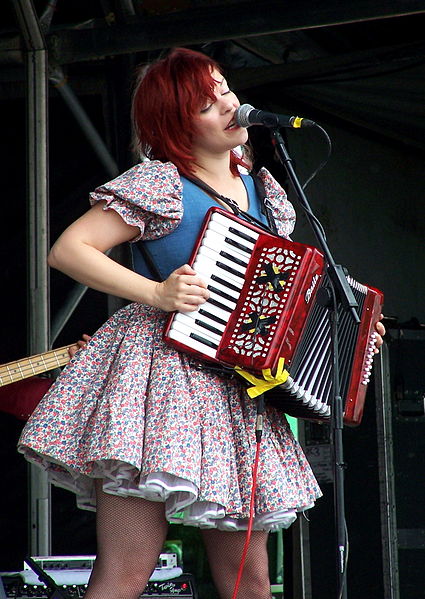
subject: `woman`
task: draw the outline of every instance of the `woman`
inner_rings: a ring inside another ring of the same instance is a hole
[[[239,103],[213,59],[187,49],[177,49],[147,69],[139,81],[133,98],[133,122],[139,148],[149,159],[96,190],[91,196],[92,208],[65,231],[50,251],[49,264],[88,286],[133,302],[111,317],[69,365],[35,412],[22,435],[20,449],[28,458],[48,469],[53,482],[76,492],[79,506],[97,510],[98,552],[85,599],[130,599],[138,597],[145,587],[163,545],[169,520],[200,526],[218,592],[223,599],[231,598],[245,538],[254,463],[256,402],[247,397],[240,382],[204,370],[194,359],[163,344],[162,334],[167,313],[176,310],[190,312],[198,309],[210,296],[205,283],[187,263],[206,210],[223,202],[199,188],[191,179],[200,180],[265,223],[252,177],[238,173],[243,162],[233,150],[247,142],[247,130],[236,125],[234,116]],[[284,416],[270,407],[265,418],[253,532],[239,592],[244,599],[270,599],[266,542],[268,531],[292,524],[297,512],[310,508],[321,493],[305,458],[292,435]],[[294,228],[294,210],[280,187],[265,169],[259,175],[279,233],[287,237]],[[139,256],[137,273],[112,261],[103,253],[117,244],[142,239],[163,280],[155,282]]]

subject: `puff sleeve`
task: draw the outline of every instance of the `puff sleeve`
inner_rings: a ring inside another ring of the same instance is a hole
[[[127,224],[138,227],[141,233],[131,241],[137,241],[141,239],[150,240],[162,237],[173,231],[180,223],[183,215],[182,184],[176,167],[171,162],[165,163],[157,161],[148,161],[136,165],[116,178],[98,187],[90,195],[90,202],[92,206],[99,201],[106,201],[105,210],[113,209],[120,215]]]
[[[274,178],[267,169],[261,168],[258,174],[264,186],[266,197],[266,201],[271,211],[274,218],[279,235],[289,239],[295,227],[296,219],[296,214],[293,205],[287,198],[286,192]]]

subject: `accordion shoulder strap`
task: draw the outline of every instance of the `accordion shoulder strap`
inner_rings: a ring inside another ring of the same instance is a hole
[[[253,223],[267,231],[276,234],[277,230],[273,218],[269,209],[266,205],[264,201],[266,194],[261,181],[257,176],[253,175],[254,183],[261,202],[261,208],[267,219],[268,225],[265,224],[241,209],[235,201],[221,194],[202,180],[195,177],[186,177],[193,183],[211,195],[222,201],[226,205],[227,205],[234,214],[243,218],[249,222]]]
[[[138,240],[136,244],[142,255],[146,265],[150,273],[153,281],[162,282],[164,279],[161,274],[146,245],[143,240]]]

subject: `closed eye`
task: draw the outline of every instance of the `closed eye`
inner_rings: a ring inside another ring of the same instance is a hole
[[[213,101],[212,103],[205,106],[200,110],[201,113],[205,113],[209,111],[213,105],[214,103]],[[223,96],[233,92],[232,91],[230,88],[228,88],[220,92],[220,95]],[[227,85],[226,81],[223,78],[223,81],[219,84],[222,85],[225,83]]]

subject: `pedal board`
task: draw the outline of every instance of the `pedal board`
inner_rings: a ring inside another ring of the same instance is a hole
[[[16,573],[1,573],[0,599],[52,599],[53,590],[41,582],[38,574],[45,573],[54,581],[60,594],[66,599],[80,599],[84,597],[92,568],[95,560],[95,556],[87,555],[85,556],[55,556],[35,557],[29,560],[32,567],[25,562],[23,571]],[[182,597],[186,599],[197,599],[193,575],[182,572],[178,565],[177,555],[173,553],[161,553],[156,567],[140,599],[151,598],[171,599],[173,597]],[[57,597],[58,593],[53,595]]]
[[[181,597],[187,599],[196,599],[197,596],[192,575],[188,574],[182,574],[181,576],[169,580],[157,581],[149,581],[145,591],[140,595],[140,599],[150,598],[171,599],[177,597]],[[46,586],[41,584],[35,585],[25,583],[20,576],[16,576],[3,575],[2,579],[4,590],[4,596],[8,599],[50,599],[52,596],[52,591],[46,588]],[[62,584],[59,588],[65,599],[83,599],[88,584]]]

